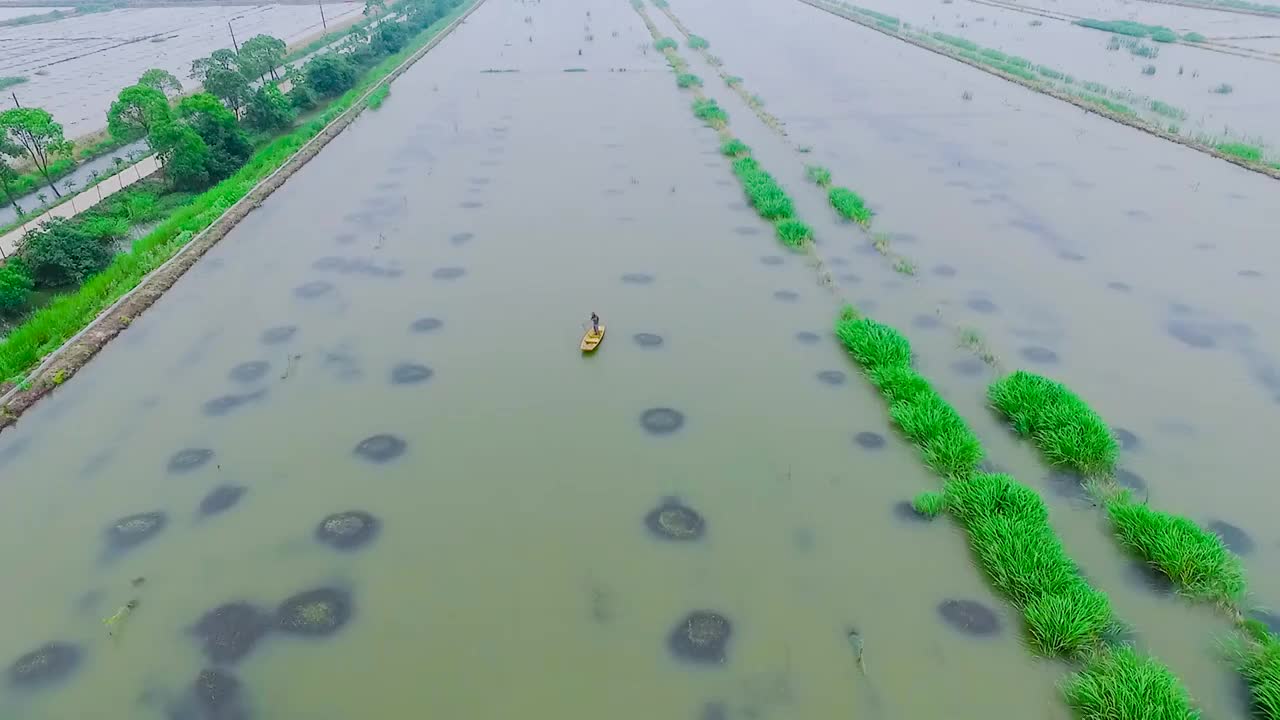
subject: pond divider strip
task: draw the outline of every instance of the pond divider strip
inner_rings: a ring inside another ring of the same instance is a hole
[[[278,160],[281,164],[247,188],[233,203],[220,198],[203,211],[182,220],[204,226],[196,232],[186,228],[155,248],[143,261],[153,262],[167,252],[173,253],[139,279],[134,286],[100,310],[86,326],[51,350],[39,363],[0,397],[0,431],[16,422],[19,416],[49,392],[68,380],[166,291],[214,245],[343,130],[355,120],[382,85],[391,83],[462,24],[486,0],[463,0],[470,5],[438,30],[425,29],[415,40],[429,36],[425,43],[380,77],[374,75],[364,80],[371,83],[363,90],[357,88],[335,101],[330,111],[348,105],[319,128],[297,148]],[[228,195],[233,186],[253,181],[252,173],[264,171],[262,165],[276,159],[265,154],[268,149],[278,153],[290,142],[296,142],[312,130],[313,122],[259,150],[242,169],[195,199],[217,193]],[[115,288],[89,280],[84,287],[85,304],[96,304],[115,292]],[[170,220],[181,217],[181,209]],[[167,221],[155,233],[171,221]]]
[[[943,492],[919,495],[912,505],[925,516],[949,512],[966,531],[976,560],[994,586],[1022,614],[1029,641],[1042,654],[1080,662],[1081,668],[1062,683],[1064,698],[1081,718],[1196,718],[1186,691],[1166,667],[1115,640],[1121,625],[1114,617],[1107,596],[1088,584],[1048,522],[1048,510],[1038,493],[1007,475],[978,471],[984,453],[980,441],[956,410],[912,366],[912,350],[907,338],[895,329],[862,316],[848,305],[835,325],[835,335],[888,402],[891,422],[920,449],[925,463],[943,479]]]
[[[1156,510],[1134,499],[1134,493],[1118,484],[1115,473],[1120,449],[1106,422],[1082,399],[1060,382],[1027,371],[1017,371],[990,384],[987,395],[991,405],[1008,419],[1015,433],[1030,439],[1050,464],[1066,467],[1079,474],[1087,491],[1106,511],[1116,539],[1125,548],[1170,579],[1179,592],[1193,599],[1212,601],[1227,613],[1240,634],[1230,645],[1238,668],[1248,685],[1259,717],[1280,720],[1280,640],[1260,622],[1248,618],[1241,605],[1247,593],[1244,569],[1240,558],[1227,548],[1220,537],[1187,518]]]
[[[959,49],[942,44],[934,44],[903,33],[899,23],[863,17],[821,0],[796,0],[818,9],[901,41],[943,56],[1037,92],[1070,104],[1113,121],[1215,157],[1251,171],[1280,180],[1280,163],[1269,163],[1261,160],[1255,161],[1222,150],[1215,146],[1170,132],[1133,114],[1127,114],[1107,104],[1071,94],[1026,77],[984,64],[964,55]]]

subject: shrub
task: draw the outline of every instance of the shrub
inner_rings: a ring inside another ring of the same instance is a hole
[[[260,87],[250,99],[244,117],[244,122],[248,127],[261,131],[269,131],[288,128],[296,116],[290,100],[274,85],[269,83]]]
[[[307,84],[313,91],[323,97],[341,94],[353,86],[357,75],[356,67],[340,54],[330,51],[317,56],[308,61],[303,68]]]
[[[0,266],[0,314],[12,314],[24,308],[34,287],[34,282],[25,264],[20,258],[15,257],[9,259],[4,265]]]
[[[32,277],[39,285],[54,287],[79,283],[108,264],[113,256],[109,246],[86,232],[79,222],[62,218],[54,218],[27,232],[22,239],[18,253],[29,269]]]
[[[130,229],[130,223],[126,218],[96,215],[85,217],[81,224],[83,231],[100,242],[111,243],[126,237]]]

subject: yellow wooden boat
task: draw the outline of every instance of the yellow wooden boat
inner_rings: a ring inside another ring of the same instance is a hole
[[[599,345],[602,341],[606,328],[602,322],[599,327],[599,332],[597,333],[590,329],[583,336],[580,347],[583,352],[593,352]]]

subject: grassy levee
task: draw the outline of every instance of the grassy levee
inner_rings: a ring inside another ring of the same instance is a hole
[[[1027,62],[1021,58],[1010,58],[1006,61],[982,53],[975,44],[963,38],[937,33],[930,35],[914,32],[904,25],[887,22],[878,15],[837,0],[797,0],[815,8],[902,41],[949,58],[1116,122],[1182,145],[1269,177],[1280,179],[1280,161],[1264,159],[1261,148],[1240,143],[1207,142],[1200,138],[1185,136],[1159,122],[1145,119],[1126,105],[1087,91],[1092,83],[1081,83],[1086,91],[1075,90],[1073,85],[1058,87],[1051,82],[1044,66],[1022,65]],[[1244,145],[1252,149],[1246,150],[1235,145]],[[1162,107],[1171,108],[1166,102]]]
[[[402,73],[440,38],[441,33],[484,1],[466,0],[410,41],[403,49],[369,70],[353,88],[334,101],[318,118],[260,148],[235,174],[193,198],[145,236],[135,241],[130,251],[116,256],[110,265],[72,293],[64,295],[29,317],[0,343],[0,390],[10,391],[0,413],[0,429],[12,423],[20,413],[83,366],[98,350],[176,281],[178,277],[252,209],[353,120],[377,88]],[[195,240],[193,251],[176,257]],[[52,352],[59,351],[56,358],[44,359]],[[132,293],[146,280],[146,287]]]
[[[702,80],[689,71],[687,62],[679,55],[678,45],[673,39],[663,36],[645,10],[641,0],[632,0],[632,6],[638,13],[653,37],[655,48],[661,51],[675,74],[677,87],[690,91],[694,99],[690,107],[694,115],[716,131],[721,141],[720,153],[732,159],[732,170],[742,187],[748,201],[760,217],[773,224],[778,241],[793,250],[811,250],[813,233],[811,227],[796,216],[793,201],[772,175],[765,170],[751,154],[750,148],[729,131],[729,116],[713,98],[709,98],[702,90]],[[691,47],[707,47],[706,41],[698,38],[702,42],[690,42]]]
[[[1237,667],[1248,685],[1259,717],[1280,720],[1280,640],[1258,623],[1247,619],[1243,607],[1247,586],[1242,560],[1228,549],[1220,537],[1187,518],[1153,509],[1118,483],[1115,474],[1120,448],[1104,420],[1082,399],[1059,382],[1027,371],[1017,371],[994,382],[987,390],[990,404],[1008,419],[1015,432],[1031,440],[1050,464],[1070,469],[1080,475],[1087,489],[1105,510],[1117,541],[1127,550],[1170,579],[1179,592],[1193,599],[1209,601],[1226,610],[1241,632],[1235,643]]]
[[[1022,614],[1028,643],[1039,653],[1079,663],[1079,669],[1061,685],[1064,698],[1080,718],[1197,718],[1185,689],[1165,666],[1113,641],[1118,624],[1107,597],[1086,581],[1048,522],[1048,511],[1039,494],[1009,476],[978,471],[984,453],[980,441],[961,416],[912,365],[910,341],[895,329],[859,315],[848,307],[836,324],[835,334],[868,379],[888,401],[891,422],[920,449],[924,462],[943,479],[943,491],[918,496],[912,504],[924,515],[950,514],[965,530],[975,558],[997,590]]]

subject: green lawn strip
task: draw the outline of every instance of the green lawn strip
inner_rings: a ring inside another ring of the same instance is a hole
[[[1119,448],[1106,423],[1082,399],[1059,382],[1025,371],[1017,371],[994,382],[987,391],[992,406],[1008,418],[1015,432],[1031,439],[1049,463],[1079,472],[1091,492],[1107,512],[1114,534],[1122,546],[1170,579],[1178,591],[1192,598],[1214,602],[1227,609],[1245,637],[1238,665],[1259,707],[1271,709],[1260,716],[1280,720],[1280,653],[1277,638],[1248,625],[1241,605],[1248,591],[1242,560],[1228,549],[1219,536],[1184,517],[1151,508],[1114,480]]]
[[[0,342],[0,378],[16,382],[45,357],[90,323],[105,309],[137,285],[149,273],[174,255],[198,233],[208,227],[263,179],[279,168],[299,149],[323,130],[326,125],[350,108],[373,86],[382,80],[473,4],[465,2],[421,33],[400,52],[385,59],[368,71],[359,83],[336,100],[316,119],[262,147],[232,176],[194,197],[145,236],[135,241],[130,251],[116,256],[104,270],[90,278],[74,292],[63,295],[29,317]]]

